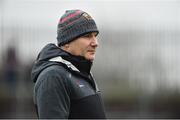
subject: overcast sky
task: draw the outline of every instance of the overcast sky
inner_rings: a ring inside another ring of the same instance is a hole
[[[119,27],[135,25],[139,27],[143,27],[145,25],[155,25],[157,24],[161,26],[167,25],[172,26],[180,26],[180,2],[177,0],[4,0],[3,11],[4,18],[6,23],[10,24],[14,24],[14,22],[19,22],[26,21],[26,25],[29,24],[37,24],[42,25],[45,27],[56,26],[58,20],[65,10],[70,9],[81,9],[90,13],[96,20],[99,26],[110,27],[114,29],[118,29]]]

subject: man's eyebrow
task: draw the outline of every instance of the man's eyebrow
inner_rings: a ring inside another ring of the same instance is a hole
[[[92,35],[90,34],[92,33],[87,33],[82,36],[85,36]]]
[[[93,35],[97,36],[99,34],[96,32],[91,32],[87,33],[81,36],[83,37],[92,36]]]

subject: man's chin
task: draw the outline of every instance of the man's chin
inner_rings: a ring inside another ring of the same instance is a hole
[[[96,57],[92,57],[88,59],[91,61],[94,61],[94,58]]]
[[[87,60],[94,61],[95,56],[88,56],[90,57],[85,57]]]

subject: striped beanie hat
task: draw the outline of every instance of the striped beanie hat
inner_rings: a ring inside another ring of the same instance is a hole
[[[89,14],[83,11],[79,10],[67,10],[64,14],[60,19],[58,24],[57,33],[57,38],[58,46],[61,46],[72,41],[77,38],[87,33],[91,32],[95,32],[99,33],[95,22]]]

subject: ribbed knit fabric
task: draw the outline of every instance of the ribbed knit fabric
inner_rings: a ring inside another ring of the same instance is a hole
[[[98,30],[95,22],[89,14],[83,11],[79,10],[67,10],[64,15],[60,18],[58,25],[57,34],[57,41],[59,46],[61,46],[72,41],[77,38],[87,33],[92,32],[99,32]]]

